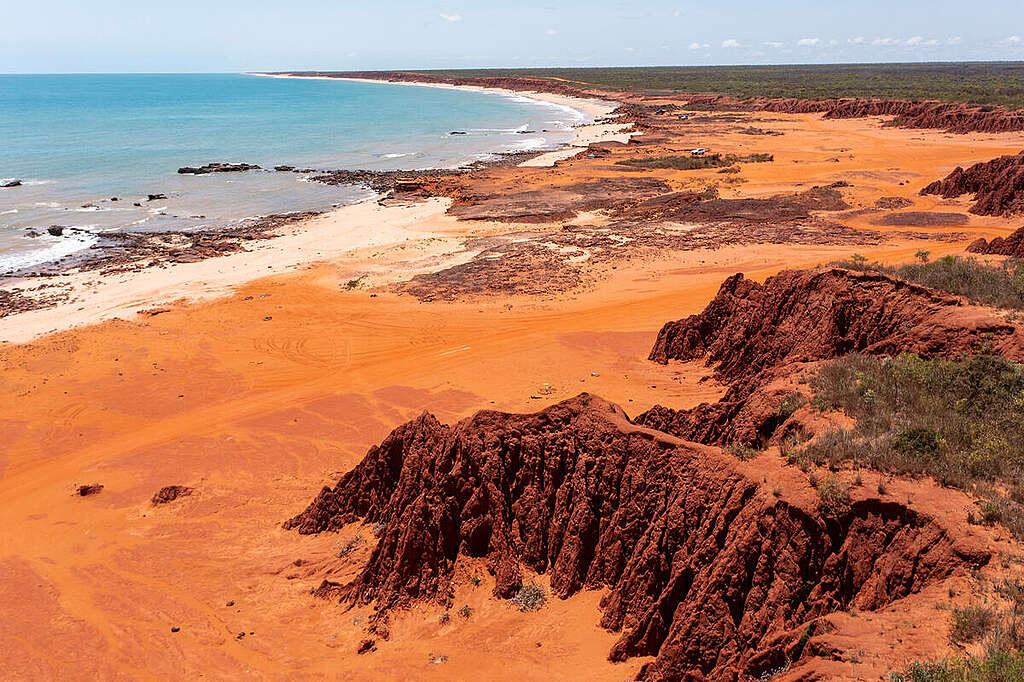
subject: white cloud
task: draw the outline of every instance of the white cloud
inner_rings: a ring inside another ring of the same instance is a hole
[[[787,43],[774,41],[764,42],[765,45],[774,49],[781,49],[785,47]]]
[[[797,43],[798,46],[809,47],[815,46],[820,43],[820,39],[815,37],[816,38],[804,38],[800,39]]]
[[[859,36],[846,41],[850,44],[855,45],[859,45],[865,43],[866,39],[862,36]]]
[[[938,45],[938,41],[934,39],[925,39],[921,36],[914,36],[906,40],[906,46],[911,48],[918,47],[932,47]]]
[[[633,52],[635,48],[631,47],[623,47],[624,51],[631,52]]]
[[[458,14],[454,14],[440,13],[440,18],[448,22],[459,22],[464,18]]]
[[[675,10],[673,13],[673,17],[677,17],[681,16],[681,12],[679,10]]]
[[[556,30],[552,28],[549,28],[545,30],[545,34],[551,36],[553,36],[557,34],[557,30]]]
[[[1009,45],[1017,45],[1021,44],[1022,40],[1021,36],[1015,35],[1011,35],[1003,40],[1002,43]]]
[[[829,39],[828,45],[831,47],[835,47],[839,45],[839,41],[835,39],[831,39],[830,41]]]
[[[959,36],[955,36],[948,39],[947,42],[948,45],[957,45],[961,44],[962,40],[963,39]]]
[[[890,38],[886,37],[878,37],[872,41],[872,45],[879,46],[892,46],[899,45],[902,41],[899,39]]]
[[[705,43],[705,44],[694,42],[689,45],[689,49],[694,51],[702,49],[709,49],[710,45]]]
[[[722,48],[737,48],[741,46],[740,42],[734,39],[726,39],[721,43]]]

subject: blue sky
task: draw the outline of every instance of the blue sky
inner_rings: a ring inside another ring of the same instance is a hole
[[[49,2],[4,0],[0,9],[0,72],[165,72],[312,69],[389,69],[408,68],[794,63],[974,60],[1024,60],[1024,3],[1020,0],[909,0],[760,0],[651,1],[573,0],[541,2],[403,1],[299,0],[295,1],[231,0],[53,0]]]

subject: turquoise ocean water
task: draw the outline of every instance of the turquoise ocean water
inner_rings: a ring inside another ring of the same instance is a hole
[[[223,161],[329,169],[407,169],[456,166],[497,152],[551,148],[571,139],[571,127],[585,121],[582,114],[573,110],[516,96],[439,88],[329,80],[267,78],[235,74],[147,75],[0,75],[0,184],[18,178],[21,187],[0,188],[0,273],[51,261],[85,248],[96,241],[90,234],[108,230],[159,230],[225,226],[247,218],[275,213],[326,208],[367,198],[368,191],[353,186],[332,187],[309,182],[300,174],[273,172],[188,176],[176,174],[177,167]],[[54,238],[44,229],[53,224],[86,229]],[[167,200],[145,201],[149,194],[166,194]]]

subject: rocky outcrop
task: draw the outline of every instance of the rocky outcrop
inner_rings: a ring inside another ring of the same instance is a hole
[[[642,177],[638,178],[608,178],[597,181],[547,187],[543,189],[512,191],[502,185],[485,192],[475,189],[464,189],[455,196],[455,201],[447,212],[463,220],[480,220],[526,222],[548,222],[571,219],[579,212],[611,208],[658,196],[671,190],[669,185],[657,178]]]
[[[197,167],[182,167],[177,170],[177,174],[189,174],[198,175],[216,173],[221,173],[242,172],[261,169],[258,165],[243,163],[222,163],[216,162]]]
[[[0,188],[13,188],[18,187],[23,185],[22,181],[16,179],[12,180],[0,183]]]
[[[821,360],[856,352],[883,354],[910,352],[927,356],[970,353],[985,339],[1011,357],[1024,357],[1017,328],[983,308],[967,305],[959,297],[874,272],[858,272],[835,268],[812,270],[785,271],[759,284],[737,274],[725,280],[716,296],[703,312],[662,327],[649,359],[663,364],[671,360],[703,359],[716,366],[718,377],[729,382],[747,379],[764,370],[793,363]]]
[[[1024,152],[1014,155],[1008,155],[974,165],[966,169],[959,167],[944,179],[931,183],[921,190],[922,195],[939,195],[945,198],[959,197],[965,194],[974,194],[975,203],[970,210],[974,214],[998,216],[1015,214],[1024,212]]]
[[[1003,255],[1018,258],[1024,258],[1024,228],[1020,228],[1006,237],[996,237],[989,241],[981,237],[967,246],[967,252],[991,255]]]
[[[718,451],[635,426],[618,407],[586,394],[531,415],[481,412],[449,428],[427,413],[395,430],[332,488],[324,488],[308,508],[285,525],[302,533],[330,532],[359,519],[386,527],[362,572],[349,584],[325,583],[315,592],[351,603],[373,603],[380,612],[421,599],[451,603],[453,570],[460,555],[483,558],[496,579],[495,595],[509,598],[521,584],[523,570],[549,574],[552,593],[562,599],[586,588],[606,588],[601,626],[623,634],[608,655],[615,661],[637,656],[657,656],[640,672],[640,680],[734,680],[745,674],[756,676],[801,656],[806,633],[820,617],[842,608],[877,609],[950,575],[988,562],[988,550],[954,539],[937,521],[900,504],[867,497],[854,499],[849,509],[829,514],[777,497],[736,469],[735,461]]]
[[[170,503],[182,497],[193,494],[193,489],[187,486],[175,485],[162,487],[151,499],[151,504],[155,506]]]
[[[649,358],[656,362],[702,360],[715,367],[717,378],[730,386],[722,400],[683,411],[657,405],[636,418],[637,423],[701,443],[766,445],[791,415],[779,405],[795,389],[787,378],[811,363],[857,352],[875,354],[917,353],[923,356],[952,356],[970,353],[984,347],[1013,359],[1024,359],[1024,336],[1019,328],[985,308],[969,305],[955,296],[876,273],[833,269],[785,271],[759,284],[738,274],[726,280],[713,300],[702,313],[663,326]]]
[[[826,187],[815,187],[800,193],[763,198],[706,198],[692,191],[674,192],[623,204],[612,211],[620,218],[639,221],[704,222],[724,222],[741,224],[760,223],[778,224],[805,221],[811,218],[814,211],[838,211],[850,208],[834,185]]]
[[[888,125],[907,128],[939,129],[952,133],[964,134],[977,132],[986,133],[1016,132],[1024,131],[1024,111],[1007,109],[1003,107],[951,102],[850,98],[815,100],[791,98],[771,98],[759,97],[743,99],[722,95],[686,95],[690,108],[709,110],[740,111],[768,111],[778,113],[823,113],[825,118],[839,119],[883,116],[892,118]]]

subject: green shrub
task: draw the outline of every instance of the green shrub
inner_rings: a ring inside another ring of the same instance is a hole
[[[512,601],[522,612],[538,610],[543,606],[546,600],[546,593],[542,586],[530,583],[522,585],[515,596]]]
[[[951,642],[955,644],[971,643],[982,639],[996,622],[996,613],[993,608],[977,605],[973,605],[962,608],[955,608],[952,615],[953,621],[950,636]]]
[[[855,427],[829,431],[787,454],[789,461],[802,467],[825,466],[834,469],[846,463],[901,475],[929,475],[944,485],[961,488],[986,498],[979,511],[979,523],[1002,523],[1018,537],[1024,538],[1024,509],[1017,489],[1024,477],[1024,366],[997,356],[982,354],[956,359],[925,359],[909,354],[892,358],[852,355],[821,364],[809,382],[814,394],[812,405],[819,410],[841,410],[855,420]]]
[[[841,513],[850,507],[850,497],[849,488],[842,483],[835,475],[830,475],[817,485],[817,490],[822,507],[827,510],[833,513]]]
[[[859,271],[877,271],[898,278],[963,296],[982,304],[1011,309],[1024,309],[1024,261],[1009,258],[998,264],[987,264],[970,257],[947,256],[932,262],[927,262],[928,252],[919,251],[917,256],[921,262],[894,266],[874,262],[868,263],[866,258],[856,254],[848,260],[835,262],[836,266]]]
[[[771,162],[774,158],[772,154],[756,153],[751,155],[740,156],[733,154],[708,154],[703,156],[681,155],[674,155],[650,158],[628,159],[617,161],[617,165],[651,169],[697,170],[725,167],[740,163],[758,163]]]

